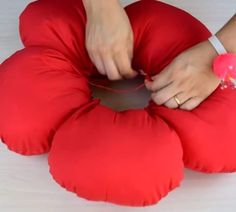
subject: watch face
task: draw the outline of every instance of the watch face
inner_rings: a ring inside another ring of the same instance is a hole
[[[227,54],[222,54],[216,57],[213,64],[213,69],[215,74],[222,80],[223,88],[230,87],[236,88],[236,54],[230,53],[225,53]]]

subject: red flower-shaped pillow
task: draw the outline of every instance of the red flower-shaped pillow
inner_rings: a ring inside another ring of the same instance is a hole
[[[30,155],[45,153],[50,150],[49,157],[50,172],[54,178],[60,185],[84,198],[92,200],[107,201],[119,204],[137,206],[154,204],[171,190],[179,185],[182,178],[184,165],[192,169],[207,172],[230,172],[236,170],[236,142],[235,138],[236,92],[229,89],[223,90],[219,88],[194,110],[188,111],[177,109],[169,109],[163,106],[158,106],[152,100],[146,108],[117,111],[100,104],[99,100],[92,97],[88,83],[91,78],[98,76],[98,72],[88,57],[85,46],[85,34],[86,14],[81,0],[39,0],[30,4],[22,14],[20,18],[20,32],[25,48],[17,52],[3,63],[0,68],[0,137],[9,149],[21,154]],[[206,39],[211,35],[204,25],[187,13],[170,5],[152,0],[143,0],[130,5],[125,8],[130,20],[134,34],[134,52],[133,67],[137,70],[142,70],[149,76],[157,74],[182,51]]]

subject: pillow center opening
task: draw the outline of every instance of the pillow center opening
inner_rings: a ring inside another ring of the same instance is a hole
[[[92,92],[93,97],[101,99],[101,104],[105,105],[115,110],[120,111],[130,109],[139,109],[143,108],[147,106],[150,99],[150,93],[146,88],[145,86],[135,91],[133,91],[126,93],[118,93],[93,86],[91,86]],[[134,79],[115,81],[109,81],[107,85],[104,86],[106,87],[117,90],[132,90],[143,83],[144,80],[142,76],[139,76]]]

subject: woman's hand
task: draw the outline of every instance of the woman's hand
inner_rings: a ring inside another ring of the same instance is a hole
[[[86,37],[86,47],[89,55],[92,61],[100,73],[107,76],[110,80],[118,80],[123,78],[134,78],[138,73],[134,71],[131,66],[131,62],[133,54],[133,34],[131,26],[128,18],[123,8],[120,4],[118,0],[83,0],[85,8],[87,14]]]
[[[152,91],[151,97],[154,102],[159,105],[163,104],[169,108],[177,108],[178,104],[173,97],[175,96],[181,101],[180,109],[191,110],[195,108],[211,94],[219,85],[221,80],[213,73],[212,66],[213,59],[217,54],[213,47],[209,42],[210,41],[205,41],[185,51],[175,58],[172,63],[167,66],[163,71],[153,77],[153,82],[145,81],[146,86],[148,90]]]
[[[164,104],[166,106],[170,108],[177,108],[178,104],[173,97],[176,96],[179,100],[181,104],[179,108],[186,110],[191,110],[195,108],[211,94],[219,85],[221,80],[217,78],[213,72],[212,67],[213,58],[217,56],[217,54],[215,50],[208,40],[201,43],[187,50],[176,57],[177,58],[161,72],[153,78],[153,82],[146,81],[146,87],[153,92],[152,97],[153,101],[160,105]],[[236,13],[223,28],[216,34],[223,44],[227,51],[232,53],[236,53]]]

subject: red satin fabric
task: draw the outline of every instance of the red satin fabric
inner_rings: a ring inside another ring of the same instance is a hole
[[[0,137],[9,149],[21,154],[28,155],[40,154],[50,151],[49,156],[50,171],[53,177],[60,185],[84,198],[91,200],[106,201],[118,204],[134,206],[142,206],[155,204],[170,191],[179,185],[183,177],[183,166],[205,172],[230,172],[236,170],[236,141],[234,136],[236,111],[236,92],[232,90],[223,90],[219,88],[206,100],[198,107],[192,111],[174,110],[162,106],[158,106],[153,102],[143,109],[132,109],[119,112],[100,104],[99,100],[93,98],[88,83],[93,78],[99,75],[89,58],[85,48],[85,34],[86,14],[81,0],[61,0],[56,2],[52,0],[39,0],[30,4],[22,14],[20,18],[20,32],[25,48],[17,52],[3,63],[0,67]],[[182,51],[208,38],[211,34],[204,25],[187,13],[172,6],[152,0],[145,0],[130,5],[125,8],[130,20],[134,33],[134,57],[132,64],[135,70],[141,69],[149,76],[157,74]]]

